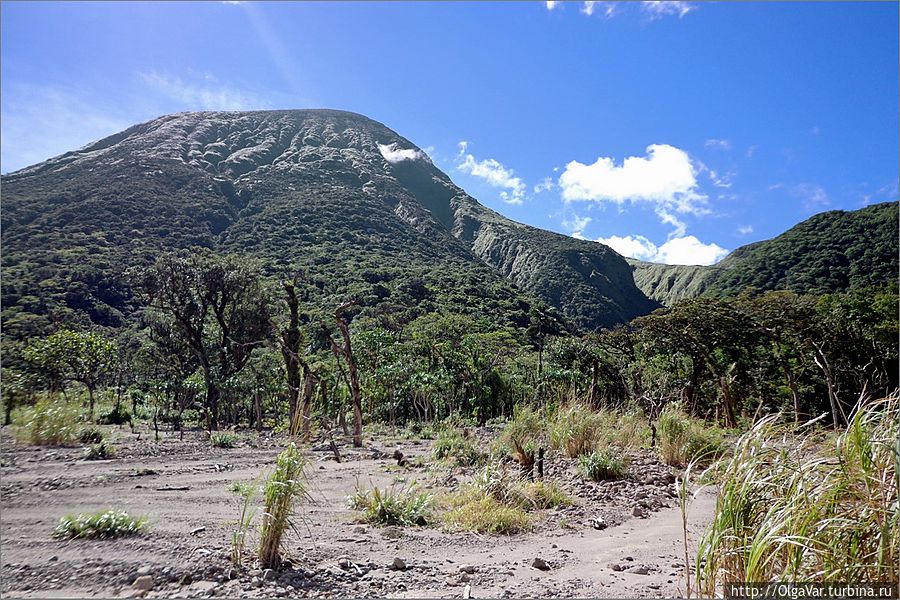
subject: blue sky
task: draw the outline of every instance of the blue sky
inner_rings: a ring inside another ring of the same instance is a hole
[[[9,172],[83,145],[138,122],[179,111],[325,107],[357,111],[382,122],[427,151],[437,166],[484,204],[516,220],[571,235],[605,241],[624,254],[662,262],[703,264],[714,262],[739,245],[774,236],[817,211],[854,208],[898,198],[898,3],[889,3],[575,2],[487,3],[40,3],[2,2],[2,172]]]

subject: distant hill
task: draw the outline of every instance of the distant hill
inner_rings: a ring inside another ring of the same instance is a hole
[[[898,202],[890,202],[870,206],[854,211],[829,211],[815,215],[774,238],[738,248],[717,265],[708,267],[663,265],[630,260],[636,284],[651,298],[668,305],[681,299],[703,295],[722,296],[735,295],[748,288],[767,290],[789,290],[805,293],[825,293],[896,282],[898,277]]]
[[[258,259],[273,276],[303,268],[318,282],[322,305],[333,305],[351,296],[360,299],[365,311],[406,310],[417,314],[439,309],[503,325],[526,326],[531,308],[545,302],[573,326],[585,330],[621,323],[659,307],[635,286],[628,263],[608,247],[518,224],[484,207],[451,182],[414,144],[377,122],[357,114],[327,110],[184,113],[162,117],[2,178],[3,309],[4,333],[19,338],[48,330],[54,321],[118,327],[128,323],[137,308],[123,273],[128,267],[147,264],[165,250],[201,246]]]

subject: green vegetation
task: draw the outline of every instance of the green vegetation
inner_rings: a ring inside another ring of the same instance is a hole
[[[615,450],[609,449],[606,449],[581,455],[579,459],[579,470],[583,477],[595,481],[616,480],[624,478],[627,472],[628,464],[627,459]]]
[[[79,442],[86,444],[92,444],[96,443],[98,444],[104,441],[103,431],[96,427],[90,426],[85,426],[80,429],[77,435]]]
[[[594,411],[585,405],[574,404],[558,412],[550,430],[550,443],[552,447],[561,450],[570,458],[576,458],[592,452],[599,444],[604,430],[609,424],[603,414]]]
[[[900,558],[900,523],[897,518],[898,467],[900,424],[900,402],[896,396],[885,400],[864,402],[851,414],[848,429],[836,435],[832,443],[822,443],[818,434],[790,431],[772,416],[763,419],[737,441],[733,456],[724,463],[714,522],[700,543],[698,552],[697,593],[711,596],[725,581],[892,581]]]
[[[233,448],[239,440],[239,436],[236,434],[228,432],[213,432],[210,436],[210,445],[219,448]]]
[[[445,514],[445,522],[451,530],[461,530],[485,533],[513,534],[529,530],[531,526],[531,518],[521,507],[507,505],[502,503],[491,496],[482,496],[472,495],[454,497],[451,501],[451,508]]]
[[[725,445],[721,431],[697,419],[693,419],[675,405],[668,405],[658,419],[659,449],[662,460],[667,464],[675,466],[684,466],[690,463],[703,464],[708,464],[723,454],[725,450]]]
[[[247,542],[247,538],[253,518],[256,512],[253,502],[256,496],[260,491],[258,483],[254,481],[250,483],[244,482],[234,482],[230,488],[231,491],[240,495],[243,499],[241,507],[241,512],[237,524],[237,528],[232,532],[231,555],[231,559],[234,566],[239,568],[243,565],[244,550]]]
[[[281,564],[281,547],[283,534],[289,525],[289,521],[292,516],[294,501],[307,495],[304,470],[306,461],[294,443],[277,456],[275,469],[264,485],[264,497],[265,503],[260,532],[259,561],[263,568],[279,568]]]
[[[367,490],[359,489],[349,498],[351,508],[362,511],[364,521],[375,524],[404,526],[415,525],[425,525],[429,522],[432,498],[429,494],[417,493],[411,486],[397,491],[375,487]]]
[[[147,523],[146,518],[135,518],[130,516],[124,511],[110,509],[102,512],[90,514],[86,513],[72,514],[62,517],[53,532],[53,537],[60,539],[93,538],[101,538],[106,539],[136,535],[144,531]]]
[[[102,460],[112,458],[114,457],[116,453],[114,448],[105,441],[100,442],[92,445],[85,450],[85,460]]]
[[[502,444],[506,446],[525,471],[530,471],[535,461],[535,453],[537,445],[544,429],[544,422],[540,413],[530,407],[524,406],[518,406],[515,411],[513,417],[504,428],[500,438]]]
[[[476,441],[467,430],[463,432],[453,429],[445,429],[438,434],[434,443],[433,452],[435,459],[449,462],[457,466],[469,466],[476,465],[483,461],[484,455],[480,450]]]
[[[75,441],[78,430],[79,415],[77,410],[62,400],[41,399],[34,406],[19,408],[13,419],[13,430],[15,438],[20,442],[33,445],[64,445]]]

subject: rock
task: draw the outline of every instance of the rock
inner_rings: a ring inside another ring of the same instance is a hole
[[[471,586],[467,584],[464,589],[463,591],[462,598],[465,599],[469,599],[472,597],[471,594]]]
[[[265,581],[269,581],[273,579],[275,574],[274,570],[272,569],[265,569],[262,574],[262,580]]]
[[[599,516],[591,520],[591,524],[593,528],[598,530],[602,530],[607,529],[608,525],[603,518]]]
[[[630,556],[626,556],[624,559],[625,561],[632,562],[634,561],[634,558]]]
[[[639,506],[635,506],[632,512],[632,515],[639,518],[644,518],[648,515],[647,514],[645,509]]]
[[[641,575],[648,575],[649,571],[648,567],[642,565],[638,565],[630,568],[626,570],[626,572]]]
[[[546,561],[541,558],[537,557],[533,561],[531,565],[534,568],[541,570],[546,571],[550,569],[550,567]]]
[[[263,586],[263,581],[257,576],[255,576],[251,578],[250,585],[251,587],[258,588]]]
[[[381,533],[384,538],[391,539],[397,539],[402,538],[404,534],[401,529],[395,526],[389,526],[382,529]]]
[[[54,556],[56,555],[52,556],[48,559],[48,562],[54,562],[58,561],[58,556]]]
[[[262,575],[263,571],[260,569],[255,569],[248,571],[248,575],[252,577],[257,577]]]
[[[398,557],[395,557],[390,565],[391,569],[396,570],[404,571],[408,568],[404,560]]]
[[[474,574],[477,568],[473,565],[462,565],[458,568],[461,573]]]
[[[153,569],[149,566],[141,566],[136,572],[136,576],[139,576],[150,575]]]
[[[624,569],[620,564],[614,563],[610,563],[608,566],[610,569],[616,572],[620,572],[624,570]]]
[[[338,560],[338,566],[343,569],[346,570],[350,569],[352,567],[352,563],[349,558],[343,557]]]
[[[216,582],[203,580],[192,583],[190,587],[191,592],[202,594],[208,594],[216,590],[218,585]]]
[[[133,589],[148,591],[153,589],[154,585],[152,576],[148,575],[141,575],[135,579],[132,585]]]

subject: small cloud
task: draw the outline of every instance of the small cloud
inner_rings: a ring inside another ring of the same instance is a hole
[[[606,19],[611,18],[616,13],[616,5],[614,2],[594,1],[590,0],[583,2],[580,12],[588,16],[592,16],[598,7],[603,9],[603,14]]]
[[[169,76],[152,71],[138,74],[145,85],[158,93],[183,104],[187,110],[221,110],[232,111],[265,108],[268,104],[251,94],[226,85],[211,86],[207,83],[216,79],[208,74],[203,77],[204,83],[196,83]]]
[[[500,194],[500,198],[509,205],[521,205],[524,201],[526,189],[526,185],[520,178],[515,176],[513,170],[506,167],[498,161],[492,158],[479,161],[475,159],[473,155],[467,153],[468,142],[462,141],[458,143],[459,151],[457,158],[457,170],[482,179],[493,187],[505,189]]]
[[[231,5],[237,5],[246,4],[245,0],[220,0],[221,5],[222,4]]]
[[[713,138],[705,140],[704,146],[716,150],[729,151],[732,147],[730,140],[724,139],[718,139]]]
[[[753,233],[754,229],[752,225],[746,225],[742,226],[738,226],[737,231],[738,235],[743,236],[749,235],[749,234]]]
[[[551,177],[545,177],[541,182],[534,186],[533,191],[537,194],[554,189],[556,186]]]
[[[551,11],[558,7],[561,3],[559,1],[551,0],[546,0],[545,5],[547,10]]]
[[[675,0],[663,1],[656,1],[646,0],[641,3],[642,10],[646,13],[650,15],[651,20],[659,19],[665,16],[676,16],[681,19],[690,12],[696,9],[696,6],[688,2]]]
[[[385,145],[379,143],[377,145],[381,154],[388,163],[395,164],[403,161],[412,160],[419,160],[425,158],[424,153],[417,149],[399,149],[396,143]]]
[[[768,186],[767,190],[769,191],[773,191],[784,188],[785,184],[780,182],[778,183],[772,184]]]
[[[791,187],[790,194],[802,200],[805,207],[809,210],[814,210],[830,206],[831,202],[825,189],[820,185],[808,183],[802,183]]]
[[[595,241],[611,247],[620,254],[636,259],[667,264],[690,265],[710,265],[719,261],[728,254],[727,250],[713,243],[705,244],[693,236],[681,236],[670,239],[659,247],[644,236],[636,235],[627,236],[613,236],[606,238],[599,238]]]
[[[747,158],[752,158],[752,157],[759,148],[759,146],[757,145],[752,145],[747,148],[745,154]]]
[[[583,231],[592,220],[590,217],[582,217],[575,214],[572,217],[562,221],[562,226],[572,232],[569,234],[583,240]]]

